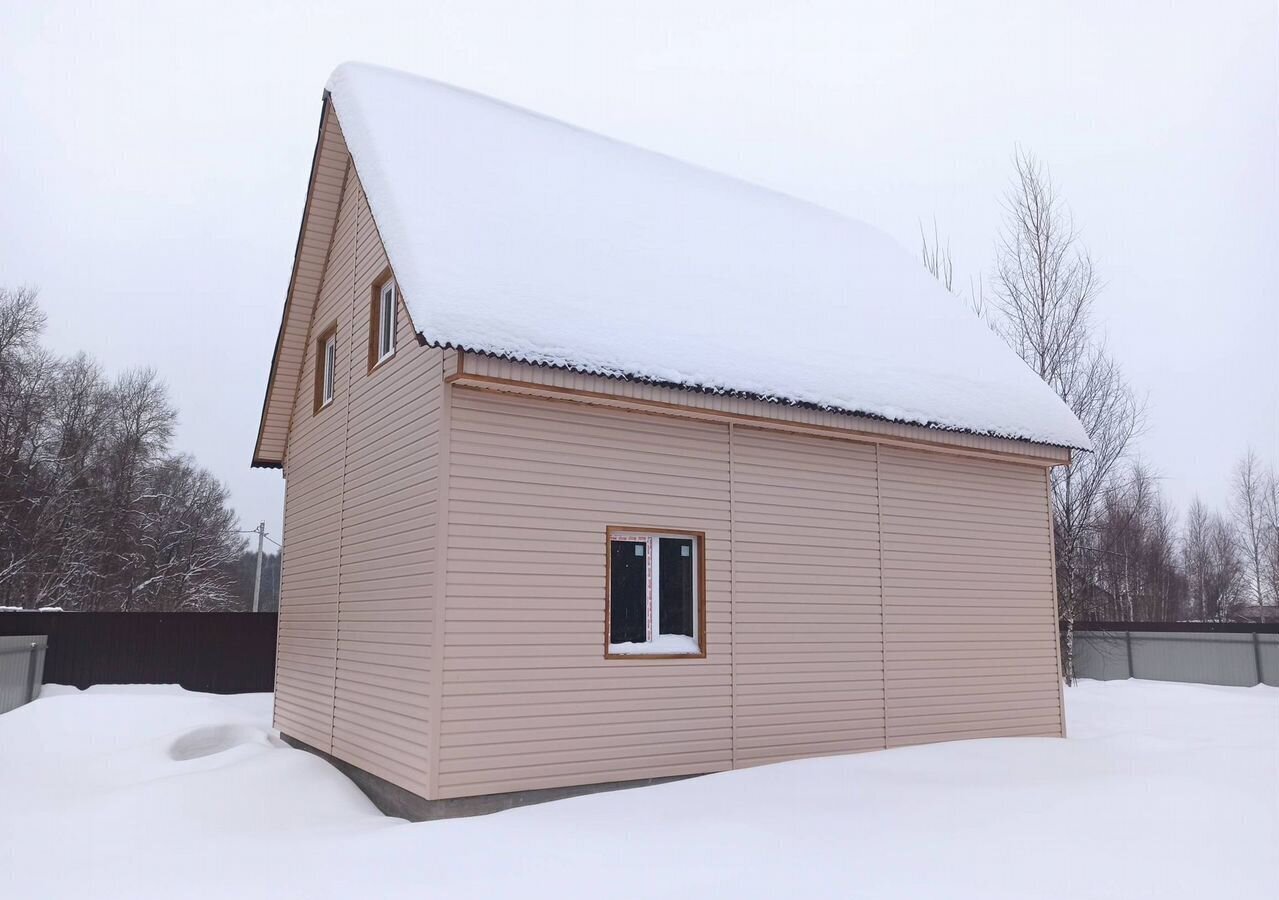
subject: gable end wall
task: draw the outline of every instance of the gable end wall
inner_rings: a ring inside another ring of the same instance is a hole
[[[434,620],[436,522],[439,464],[439,423],[445,351],[420,345],[404,306],[400,307],[396,355],[369,374],[368,341],[372,286],[388,263],[358,179],[348,160],[344,189],[295,395],[285,463],[286,489],[275,714],[275,726],[286,734],[420,795],[428,794],[431,732],[431,663]],[[316,413],[313,408],[316,356],[315,337],[336,322],[338,346],[337,388],[333,404]]]

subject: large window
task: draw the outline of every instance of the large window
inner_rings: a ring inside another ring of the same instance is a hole
[[[315,394],[314,409],[316,413],[330,405],[335,397],[337,352],[336,335],[336,325],[332,325],[322,333],[316,342]]]
[[[606,625],[607,655],[611,657],[638,656],[704,656],[704,619],[702,605],[704,574],[703,536],[698,533],[608,528]]]

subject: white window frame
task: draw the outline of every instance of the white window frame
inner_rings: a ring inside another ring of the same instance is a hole
[[[389,279],[379,291],[377,344],[378,350],[376,364],[380,364],[394,355],[396,351],[398,316],[398,299],[394,279]]]
[[[336,380],[336,363],[337,353],[335,332],[326,339],[323,350],[323,364],[321,408],[326,407],[333,402],[335,396]]]
[[[607,551],[611,560],[614,541],[644,543],[646,565],[646,641],[624,645],[611,643],[611,634],[605,633],[606,655],[611,658],[662,656],[697,658],[706,655],[701,629],[702,617],[702,568],[704,557],[704,535],[696,532],[619,528],[609,528],[607,532]],[[691,541],[692,608],[691,613],[693,634],[691,640],[695,646],[684,650],[674,650],[657,645],[661,637],[690,637],[686,635],[663,635],[660,630],[661,614],[660,579],[661,564],[660,538],[671,538]],[[606,586],[608,604],[612,604],[612,584]]]

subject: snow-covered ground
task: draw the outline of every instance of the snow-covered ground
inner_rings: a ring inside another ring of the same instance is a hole
[[[983,740],[788,763],[630,791],[582,797],[478,818],[414,824],[382,817],[352,784],[317,758],[281,745],[269,732],[270,695],[214,696],[161,687],[46,688],[42,699],[0,717],[0,894],[13,897],[447,897],[649,896],[975,898],[1274,898],[1279,884],[1279,690],[1095,681],[1067,691],[1070,739]]]

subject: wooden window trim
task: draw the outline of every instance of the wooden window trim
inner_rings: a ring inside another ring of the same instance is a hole
[[[604,541],[605,572],[603,649],[605,660],[651,661],[656,660],[698,660],[707,658],[706,627],[706,539],[705,532],[675,527],[633,526],[607,526]],[[673,654],[669,653],[644,653],[624,654],[610,652],[612,565],[612,543],[615,535],[645,535],[679,537],[690,537],[695,539],[697,572],[696,583],[696,609],[698,653]]]
[[[324,402],[324,386],[325,348],[330,339],[336,339],[337,322],[335,321],[320,333],[315,342],[315,359],[314,402],[313,415],[317,415],[324,410],[333,405],[337,395],[336,354],[335,357],[334,386],[334,399],[328,403]]]
[[[380,358],[381,294],[388,283],[394,283],[392,271],[388,265],[374,280],[370,290],[368,348],[368,375],[388,364],[398,353],[399,348],[398,335],[393,336],[394,349],[384,358]],[[397,284],[395,290],[395,302],[397,309],[400,303],[400,293]]]

